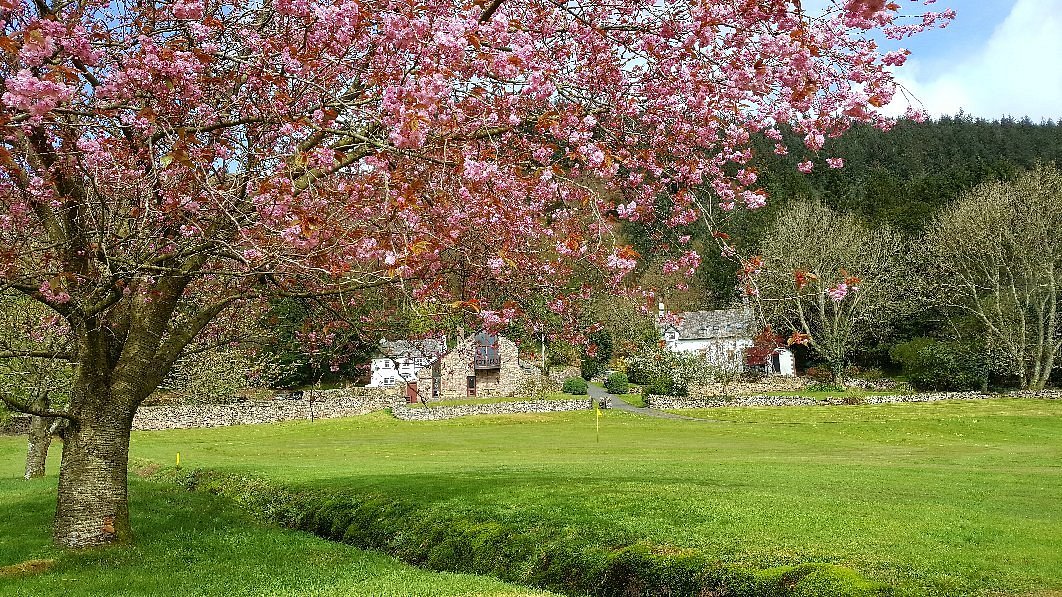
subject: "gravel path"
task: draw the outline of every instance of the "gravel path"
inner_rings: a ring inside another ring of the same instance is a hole
[[[593,384],[588,384],[587,388],[589,396],[595,399],[599,400],[607,398],[609,403],[610,408],[643,416],[676,420],[701,421],[710,421],[707,419],[703,419],[674,414],[653,409],[634,406],[624,400],[618,396],[609,394],[605,389]]]

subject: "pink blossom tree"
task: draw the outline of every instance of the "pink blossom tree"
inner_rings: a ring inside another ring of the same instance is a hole
[[[621,276],[632,262],[612,240],[613,217],[681,224],[739,205],[763,205],[749,161],[749,137],[788,123],[815,149],[857,120],[889,126],[879,111],[898,91],[888,67],[902,64],[904,53],[880,53],[874,35],[900,38],[948,21],[950,13],[901,16],[899,6],[871,0],[836,1],[822,14],[805,13],[799,0],[438,1],[384,0],[165,0],[149,3],[120,0],[0,0],[0,265],[4,287],[37,300],[61,318],[76,371],[67,408],[53,411],[11,401],[13,408],[66,420],[54,536],[59,545],[79,547],[130,540],[126,482],[130,425],[137,407],[158,385],[189,344],[226,312],[257,308],[269,294],[325,295],[350,304],[367,288],[387,288],[420,303],[467,306],[495,325],[519,313],[499,300],[532,292],[564,297],[571,269],[586,263]],[[655,198],[664,191],[674,196],[669,213],[654,213]],[[707,184],[716,196],[701,205],[690,189]]]

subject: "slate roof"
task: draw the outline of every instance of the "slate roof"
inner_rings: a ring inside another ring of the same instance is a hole
[[[679,319],[678,324],[668,324],[664,326],[665,331],[676,331],[680,340],[720,339],[727,338],[751,338],[751,331],[753,322],[752,313],[747,309],[740,308],[721,310],[685,312],[676,314]]]
[[[435,358],[447,352],[446,341],[444,337],[419,340],[399,340],[389,341],[385,339],[380,341],[379,351],[383,356],[393,358],[405,358],[422,357]]]

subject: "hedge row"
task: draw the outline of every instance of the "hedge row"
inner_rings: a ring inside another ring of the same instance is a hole
[[[433,570],[491,575],[506,581],[573,595],[592,595],[606,597],[672,596],[757,597],[881,597],[893,594],[888,586],[864,579],[851,569],[829,564],[809,564],[755,570],[722,564],[694,551],[682,551],[641,543],[607,546],[576,530],[548,525],[519,525],[505,521],[477,520],[470,514],[428,512],[412,502],[385,495],[352,495],[278,487],[263,480],[210,471],[194,471],[179,478],[189,489],[207,491],[228,498],[269,521],[361,548],[383,551],[409,563]],[[174,480],[173,470],[155,474],[158,479]]]

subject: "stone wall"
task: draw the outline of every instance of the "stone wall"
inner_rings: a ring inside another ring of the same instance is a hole
[[[549,368],[549,378],[558,385],[562,385],[569,378],[581,378],[581,371],[578,367],[570,365],[565,365],[563,366],[554,366]]]
[[[197,428],[269,423],[293,420],[308,420],[312,418],[333,418],[359,415],[391,407],[404,400],[401,393],[397,387],[385,388],[351,388],[328,390],[305,391],[299,399],[278,398],[269,400],[243,401],[225,404],[191,404],[156,406],[142,406],[137,412],[133,422],[133,430],[152,430]]]
[[[922,403],[950,400],[978,400],[998,398],[1021,398],[1062,399],[1062,391],[1047,391],[1039,392],[1017,391],[1003,394],[983,394],[979,392],[944,392],[894,395],[890,396],[852,396],[820,400],[798,397],[756,396],[738,396],[728,399],[717,397],[678,397],[651,395],[646,397],[647,406],[656,409],[691,409],[737,407],[763,407],[868,404]]]
[[[786,392],[802,390],[806,384],[804,378],[785,376],[766,376],[761,380],[753,382],[737,382],[729,384],[726,389],[729,394],[734,396],[745,395],[761,395],[776,392]],[[692,398],[713,398],[724,394],[722,384],[704,384],[700,385],[690,385],[688,395]]]
[[[9,420],[0,427],[0,434],[9,435],[24,435],[28,433],[31,419],[30,415],[17,414],[13,414]]]
[[[392,412],[396,418],[409,421],[428,421],[441,420],[474,415],[494,415],[532,413],[563,412],[589,409],[589,400],[542,400],[534,401],[506,402],[487,404],[432,407],[409,407],[405,405],[397,405],[392,408]]]
[[[743,381],[729,384],[726,388],[726,393],[732,396],[756,396],[779,392],[793,392],[802,390],[815,381],[805,377],[770,375],[756,381]],[[850,378],[844,380],[844,385],[849,388],[873,391],[895,391],[899,393],[912,393],[910,386],[904,382],[897,382],[886,378],[874,380],[868,380],[856,378]],[[693,385],[689,389],[689,396],[696,398],[711,398],[724,395],[724,387],[720,384]]]

